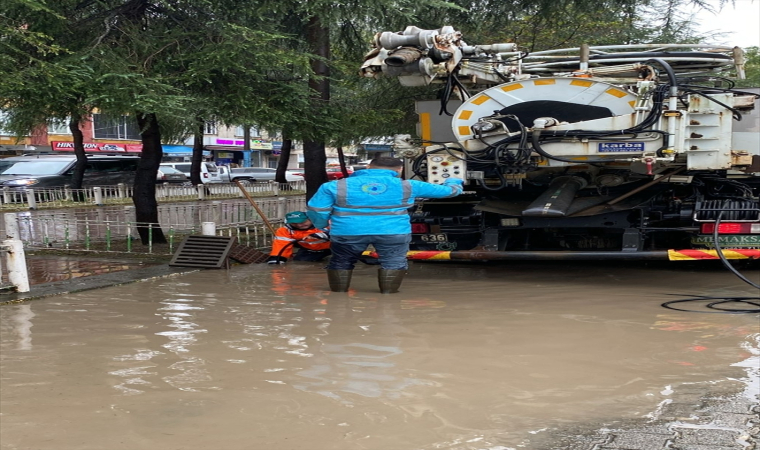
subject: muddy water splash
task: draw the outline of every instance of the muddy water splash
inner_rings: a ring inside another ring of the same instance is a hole
[[[0,308],[2,390],[0,424],[3,449],[285,449],[529,449],[536,435],[576,424],[655,417],[661,404],[676,399],[682,385],[729,386],[737,392],[754,383],[759,333],[757,315],[684,313],[661,308],[673,295],[754,295],[726,271],[600,265],[508,264],[481,266],[414,264],[400,294],[379,295],[373,266],[358,266],[349,294],[329,293],[321,264],[295,264],[274,268],[264,265],[241,266],[39,300]]]

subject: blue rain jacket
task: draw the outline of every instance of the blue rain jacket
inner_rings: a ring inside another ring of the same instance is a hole
[[[413,206],[416,198],[438,198],[453,197],[463,193],[462,181],[457,179],[446,181],[444,185],[440,185],[414,180],[401,180],[395,171],[384,169],[367,169],[353,173],[350,177],[329,182],[322,185],[308,203],[307,214],[316,227],[322,228],[330,225],[331,235],[338,236],[406,234],[412,233],[408,209]]]

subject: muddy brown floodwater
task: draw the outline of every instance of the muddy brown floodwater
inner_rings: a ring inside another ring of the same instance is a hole
[[[701,312],[680,312],[661,307],[662,302],[699,296],[756,298],[758,292],[719,266],[570,263],[507,263],[492,265],[414,264],[398,295],[377,294],[374,266],[358,266],[349,294],[330,293],[320,263],[293,263],[279,267],[257,264],[195,273],[60,296],[0,307],[1,355],[0,447],[4,450],[325,449],[431,450],[436,449],[536,449],[539,437],[562,428],[652,417],[685,386],[730,384],[740,396],[758,396],[759,315],[707,313],[703,302],[678,305]],[[744,271],[746,277],[760,281],[759,270]]]

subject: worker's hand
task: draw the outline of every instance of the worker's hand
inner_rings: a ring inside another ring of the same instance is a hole
[[[279,256],[270,256],[267,260],[267,264],[284,264],[287,262],[287,258],[286,258]]]
[[[443,185],[463,185],[464,181],[462,179],[456,178],[447,178],[443,183]]]

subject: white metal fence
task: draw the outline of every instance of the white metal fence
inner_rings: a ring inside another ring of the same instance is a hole
[[[173,253],[180,242],[187,235],[200,234],[203,222],[213,222],[218,235],[236,236],[241,244],[261,249],[271,245],[272,234],[265,222],[248,200],[238,199],[202,201],[159,205],[159,224],[141,224],[136,221],[133,206],[108,206],[96,208],[77,208],[52,211],[34,211],[5,214],[4,234],[20,240],[26,249],[46,249],[141,253]],[[260,198],[255,201],[265,217],[275,228],[281,225],[286,212],[305,209],[305,196],[291,196],[274,198]],[[140,226],[148,228],[149,242],[142,245],[138,232]],[[158,245],[153,241],[159,227],[169,243]]]
[[[4,186],[0,192],[0,210],[31,210],[94,205],[109,205],[130,204],[133,193],[132,186],[121,184],[112,186],[98,186],[81,189],[72,189],[67,187],[42,189],[13,189]],[[159,203],[200,200],[243,198],[244,195],[235,183],[217,183],[194,186],[174,185],[166,183],[156,186],[156,198]],[[305,194],[305,181],[284,183],[268,182],[254,183],[244,182],[243,184],[250,195],[255,197]]]

